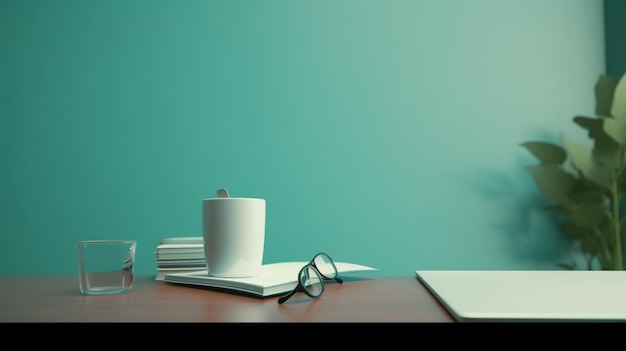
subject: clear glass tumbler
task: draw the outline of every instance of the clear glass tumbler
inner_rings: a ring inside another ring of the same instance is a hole
[[[130,291],[132,287],[134,270],[136,244],[136,240],[87,240],[78,242],[79,283],[80,291],[86,295],[107,295],[123,293]]]

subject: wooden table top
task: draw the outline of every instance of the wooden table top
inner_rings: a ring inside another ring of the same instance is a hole
[[[259,298],[228,293],[205,288],[177,285],[155,280],[154,276],[136,276],[132,290],[125,294],[100,296],[88,296],[80,294],[77,275],[0,275],[0,322],[201,322],[234,323],[263,322],[274,323],[297,322],[349,322],[353,323],[382,322],[402,322],[435,323],[455,322],[453,318],[447,311],[416,277],[408,276],[380,277],[347,277],[344,284],[328,283],[322,297],[313,299],[302,293],[298,293],[282,305],[277,303],[278,297]]]

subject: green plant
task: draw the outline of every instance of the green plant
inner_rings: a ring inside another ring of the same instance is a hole
[[[562,214],[564,219],[560,225],[563,232],[579,243],[587,265],[586,269],[594,269],[594,263],[604,270],[624,270],[622,253],[626,246],[626,217],[624,209],[626,202],[626,74],[620,80],[606,75],[601,75],[595,86],[596,105],[595,109],[596,117],[575,116],[573,120],[577,125],[587,130],[591,141],[588,146],[577,142],[564,142],[564,147],[549,142],[533,141],[522,143],[522,146],[538,159],[541,163],[526,167],[542,195],[549,203],[547,209]],[[576,263],[559,265],[564,268],[576,269]]]

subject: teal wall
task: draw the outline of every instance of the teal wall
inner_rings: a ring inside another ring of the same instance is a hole
[[[606,73],[615,77],[620,77],[626,73],[626,1],[622,0],[604,0],[605,22],[605,33],[607,64]]]
[[[201,200],[224,186],[235,196],[267,199],[265,262],[306,259],[323,250],[338,260],[371,265],[386,275],[412,275],[416,269],[550,269],[576,253],[539,207],[542,200],[524,166],[535,161],[519,144],[527,140],[579,132],[570,121],[575,114],[591,114],[594,107],[593,84],[606,67],[602,0],[388,0],[304,1],[282,0],[241,1],[93,0],[0,0],[0,217],[0,274],[77,274],[76,242],[82,239],[137,239],[137,274],[155,274],[154,251],[161,237],[201,235]]]

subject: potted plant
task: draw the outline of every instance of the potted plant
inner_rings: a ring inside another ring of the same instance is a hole
[[[539,163],[526,167],[542,195],[548,202],[547,210],[560,214],[563,220],[560,224],[562,231],[571,238],[579,243],[586,262],[585,269],[624,270],[623,251],[626,247],[626,217],[625,213],[626,202],[626,74],[620,79],[601,74],[595,85],[596,104],[595,109],[596,117],[575,116],[572,121],[587,131],[590,139],[589,145],[571,141],[564,141],[562,146],[549,142],[531,141],[520,144],[538,159]],[[577,269],[576,264],[562,263],[561,268]]]

